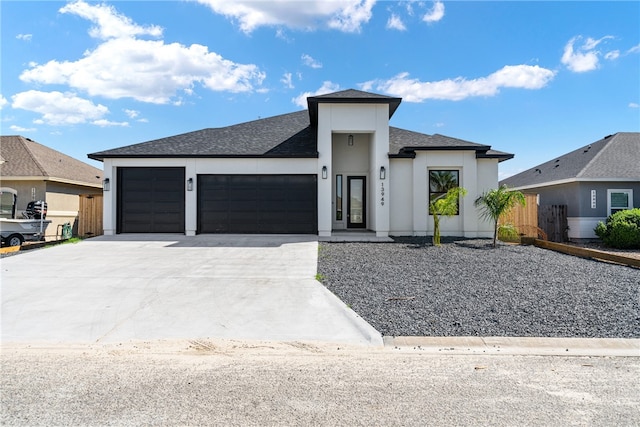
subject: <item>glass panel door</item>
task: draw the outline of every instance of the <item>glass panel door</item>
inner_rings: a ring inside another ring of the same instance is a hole
[[[366,228],[366,178],[362,176],[350,176],[348,179],[348,201],[347,228]]]

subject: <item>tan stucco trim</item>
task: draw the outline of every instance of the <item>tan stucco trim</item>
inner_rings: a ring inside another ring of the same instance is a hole
[[[80,186],[102,189],[102,178],[96,183],[91,183],[80,181],[61,178],[41,176],[1,176],[0,180],[5,181],[48,181],[61,183]]]

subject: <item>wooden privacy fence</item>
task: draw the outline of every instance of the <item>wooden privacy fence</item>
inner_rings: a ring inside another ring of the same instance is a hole
[[[568,241],[568,230],[567,205],[540,205],[538,212],[538,224],[540,228],[544,230],[548,237],[549,241],[562,243]]]
[[[507,224],[511,224],[516,227],[520,236],[525,237],[542,238],[547,239],[538,227],[538,217],[537,194],[525,194],[525,206],[517,205],[510,211],[500,217],[499,223],[502,225]]]
[[[103,195],[81,195],[80,198],[78,218],[78,236],[83,237],[89,237],[103,234]]]

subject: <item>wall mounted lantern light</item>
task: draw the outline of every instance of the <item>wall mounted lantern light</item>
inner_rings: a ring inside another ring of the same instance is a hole
[[[348,137],[348,144],[349,146],[353,146],[354,142],[354,137],[351,133]]]
[[[103,181],[103,191],[110,191],[110,180],[109,178],[105,178]]]
[[[193,178],[189,178],[187,181],[187,191],[193,191]]]
[[[327,167],[325,166],[323,166],[322,169],[322,179],[327,179],[328,173]]]
[[[384,166],[381,166],[380,171],[380,179],[383,180],[386,178],[386,170]]]

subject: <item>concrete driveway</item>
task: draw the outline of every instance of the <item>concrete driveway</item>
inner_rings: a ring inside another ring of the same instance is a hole
[[[312,340],[341,343],[382,345],[381,335],[315,280],[318,246],[315,236],[200,235],[193,237],[174,235],[136,235],[99,236],[77,243],[19,253],[1,260],[2,343],[17,342],[77,343],[88,342],[119,342],[133,340],[223,338],[292,341]]]

